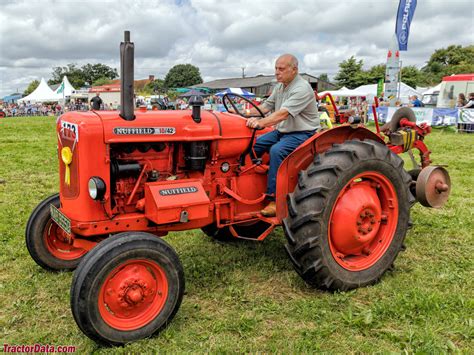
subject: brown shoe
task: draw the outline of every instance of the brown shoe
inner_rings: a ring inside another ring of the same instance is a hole
[[[268,217],[272,217],[276,216],[276,203],[273,201],[272,200],[262,211],[261,209],[261,214],[264,216]]]

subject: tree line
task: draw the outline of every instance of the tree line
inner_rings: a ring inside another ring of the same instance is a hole
[[[401,80],[408,85],[414,88],[418,86],[426,87],[438,84],[442,79],[442,77],[454,74],[469,73],[474,73],[474,45],[463,47],[459,45],[451,45],[446,48],[437,49],[430,57],[425,66],[419,69],[415,66],[408,66],[402,67],[401,74]],[[350,89],[356,88],[361,85],[376,83],[380,79],[385,77],[385,64],[380,64],[373,66],[367,70],[363,70],[363,60],[357,60],[353,55],[339,64],[339,71],[334,79],[336,84],[340,87],[344,86]]]
[[[446,48],[437,49],[430,57],[425,66],[419,69],[415,66],[408,66],[402,67],[401,74],[402,81],[411,87],[422,86],[432,86],[438,84],[444,76],[462,73],[474,73],[474,45],[463,47],[459,45],[451,45]],[[72,63],[62,67],[54,67],[52,71],[52,78],[48,81],[48,85],[59,84],[65,74],[73,86],[79,88],[85,85],[91,85],[95,86],[108,84],[119,76],[117,70],[101,63],[84,65],[80,67]],[[340,87],[344,86],[350,89],[366,84],[372,84],[385,77],[385,64],[379,64],[365,70],[363,61],[352,56],[339,64],[339,70],[334,79],[335,83]],[[157,79],[147,84],[142,90],[141,94],[162,93],[174,88],[187,87],[203,82],[199,68],[190,64],[179,64],[174,66],[169,70],[164,79]],[[24,94],[27,95],[36,89],[40,82],[36,80],[30,83]],[[328,74],[321,74],[319,79],[329,81]]]

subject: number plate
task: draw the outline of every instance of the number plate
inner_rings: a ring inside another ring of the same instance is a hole
[[[56,224],[67,233],[71,235],[71,223],[68,217],[67,217],[57,208],[53,205],[51,203],[50,207],[50,211],[51,217]]]

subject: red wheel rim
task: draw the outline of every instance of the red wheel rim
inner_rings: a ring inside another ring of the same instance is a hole
[[[88,252],[86,250],[81,248],[77,248],[72,245],[70,239],[66,233],[55,223],[50,219],[47,223],[44,230],[43,236],[45,245],[48,251],[55,257],[62,260],[73,260],[79,258]]]
[[[388,178],[377,172],[364,172],[353,178],[340,192],[336,200],[331,214],[328,232],[330,250],[336,262],[344,268],[351,271],[361,271],[369,268],[382,258],[390,245],[397,229],[399,208],[396,192],[392,184]]]
[[[118,266],[111,272],[107,276],[100,289],[99,297],[98,301],[99,311],[102,318],[108,325],[118,330],[127,331],[138,329],[146,325],[156,318],[163,308],[168,296],[168,283],[165,271],[156,262],[149,260],[134,259],[136,260],[129,260]]]

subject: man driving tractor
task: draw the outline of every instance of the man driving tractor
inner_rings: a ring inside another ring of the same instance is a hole
[[[275,75],[278,82],[269,98],[258,107],[265,114],[271,111],[275,111],[264,118],[251,117],[247,122],[247,126],[251,128],[263,128],[271,126],[276,126],[274,130],[257,138],[254,148],[255,153],[259,157],[266,152],[270,152],[270,165],[268,175],[267,192],[267,198],[270,202],[261,212],[264,216],[271,217],[276,215],[275,193],[276,189],[276,177],[278,169],[283,160],[302,143],[313,135],[320,126],[317,104],[313,90],[308,82],[298,75],[298,61],[296,57],[290,54],[284,54],[278,58],[275,64]],[[259,113],[254,107],[246,111],[247,116],[255,116]]]

